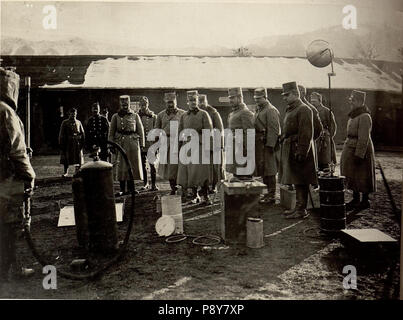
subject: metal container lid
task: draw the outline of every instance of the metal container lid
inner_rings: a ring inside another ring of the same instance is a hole
[[[108,162],[99,160],[94,160],[96,161],[91,161],[84,164],[80,169],[80,171],[89,171],[87,170],[94,171],[111,170],[113,166],[113,165]]]

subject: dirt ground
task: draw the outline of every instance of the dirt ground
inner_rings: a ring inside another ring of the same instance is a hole
[[[159,237],[155,230],[155,223],[160,216],[156,211],[155,196],[168,193],[168,185],[160,180],[158,192],[145,192],[136,197],[134,226],[130,239],[128,251],[123,260],[112,266],[100,277],[91,281],[66,280],[59,276],[57,280],[57,290],[44,290],[42,283],[43,279],[42,268],[35,260],[22,237],[18,241],[18,254],[24,264],[35,269],[35,274],[30,278],[14,280],[1,285],[0,298],[110,299],[182,300],[239,299],[265,300],[280,299],[340,299],[344,300],[367,299],[397,299],[399,294],[400,245],[372,249],[368,252],[358,252],[344,246],[337,237],[325,236],[319,233],[319,211],[314,209],[307,220],[286,220],[282,215],[283,208],[279,204],[279,190],[277,190],[277,204],[271,207],[254,204],[248,215],[262,217],[264,221],[264,248],[252,249],[242,244],[215,243],[193,244],[194,235],[220,235],[220,207],[219,196],[213,196],[214,205],[206,207],[187,205],[183,207],[184,233],[191,236],[181,242],[167,243],[165,237]],[[37,173],[39,185],[33,197],[32,214],[32,236],[41,254],[46,255],[58,270],[72,272],[69,267],[71,261],[78,257],[75,248],[77,244],[75,227],[57,227],[59,208],[73,203],[70,180],[59,179],[62,169],[57,156],[39,156],[33,158],[33,164]],[[377,192],[371,195],[372,205],[369,209],[347,216],[348,229],[359,228],[376,228],[398,240],[400,236],[400,222],[393,213],[379,170],[377,170]],[[377,153],[390,185],[395,202],[401,208],[402,189],[403,153]],[[343,267],[347,265],[354,265],[357,271],[357,289],[343,289]],[[123,240],[127,225],[126,221],[118,224],[119,238]],[[107,258],[98,257],[93,262],[97,267],[105,262]],[[350,200],[352,194],[346,193],[346,201]],[[128,213],[130,206],[124,207]]]

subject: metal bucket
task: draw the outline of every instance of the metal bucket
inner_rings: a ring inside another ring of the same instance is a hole
[[[174,233],[177,234],[181,234],[184,232],[183,229],[183,222],[182,209],[181,196],[177,195],[167,195],[161,197],[161,206],[162,216],[169,216],[174,219],[175,223],[175,229]]]
[[[320,190],[319,194],[320,198],[320,227],[322,231],[327,232],[338,232],[341,230],[346,228],[346,214],[344,196],[344,183],[345,177],[341,176],[327,176],[325,177],[319,177],[319,182]]]
[[[246,242],[247,247],[252,248],[260,248],[264,246],[263,224],[263,220],[258,218],[253,218],[249,217],[247,220],[247,244]]]

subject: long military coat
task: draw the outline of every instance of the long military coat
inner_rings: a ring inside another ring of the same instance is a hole
[[[243,156],[247,156],[247,129],[251,129],[254,130],[254,114],[249,110],[245,104],[242,104],[232,109],[234,110],[229,114],[228,119],[228,127],[233,133],[233,140],[225,143],[233,143],[233,150],[232,154],[226,154],[226,158],[227,162],[226,167],[226,171],[231,172],[229,173],[237,174],[237,168],[242,168],[247,166],[247,164],[242,165],[237,163],[235,155],[236,149],[237,144],[243,151]],[[235,139],[235,129],[243,129],[243,143]],[[232,158],[232,164],[228,163]],[[249,174],[252,175],[254,171],[253,167],[253,171]]]
[[[318,171],[319,163],[318,164],[317,146],[317,142],[323,131],[323,127],[319,113],[316,107],[310,103],[304,98],[302,101],[305,104],[311,109],[313,116],[313,127],[314,131],[313,132],[313,151],[315,162],[316,171]]]
[[[211,170],[210,157],[211,150],[203,144],[202,133],[203,128],[212,131],[212,122],[207,112],[197,108],[195,111],[188,111],[181,116],[179,126],[179,134],[185,129],[194,129],[197,133],[199,141],[199,147],[197,151],[198,155],[198,163],[194,163],[184,164],[181,155],[179,159],[178,174],[177,183],[185,188],[190,187],[202,186],[206,183],[210,183]],[[190,159],[193,150],[189,149],[186,153]],[[203,154],[206,160],[207,158],[207,163],[203,165]],[[187,137],[187,142],[191,141],[191,137]],[[185,145],[184,143],[181,149],[185,150]],[[184,152],[180,151],[180,155]]]
[[[214,150],[213,149],[214,147],[211,141],[211,155],[210,159],[212,168],[210,171],[210,180],[212,184],[217,184],[218,181],[225,179],[224,160],[224,155],[223,151],[224,147],[224,128],[221,116],[215,108],[209,105],[205,109],[211,118],[213,129],[216,135],[221,137],[220,142],[221,140],[221,148],[216,150],[220,155],[222,161],[218,164],[214,164],[213,154]]]
[[[140,147],[145,145],[144,136],[144,131],[142,123],[139,116],[131,110],[126,114],[119,112],[113,115],[111,119],[109,134],[109,140],[110,140],[120,145],[126,153],[132,168],[133,175],[135,180],[143,180],[143,175],[141,157],[141,151]],[[116,165],[115,178],[120,181],[129,180],[128,167],[120,152],[116,151],[115,159]]]
[[[158,169],[158,174],[162,179],[173,180],[177,180],[178,168],[178,163],[179,149],[173,153],[173,159],[177,159],[176,163],[170,163],[170,148],[170,130],[171,126],[175,121],[178,128],[180,118],[185,112],[185,110],[179,108],[175,108],[174,111],[170,111],[167,109],[160,112],[157,116],[155,128],[162,129],[165,133],[167,137],[167,163],[160,163]],[[177,144],[178,142],[178,137],[173,137]],[[160,158],[161,160],[161,153]]]
[[[80,165],[84,163],[83,150],[84,145],[85,141],[85,134],[84,129],[81,122],[78,120],[65,119],[62,123],[60,128],[59,137],[59,144],[61,151],[60,163],[67,165]]]
[[[272,176],[277,174],[279,162],[279,143],[278,141],[281,133],[280,120],[279,121],[280,113],[272,104],[267,101],[263,107],[258,107],[254,116],[254,122],[256,131],[255,140],[255,164],[256,162],[255,176]],[[271,146],[271,149],[267,148]]]
[[[30,182],[35,178],[35,174],[26,151],[26,146],[25,142],[23,125],[17,114],[7,103],[0,101],[0,223],[10,223],[17,222],[21,217],[19,209],[22,205],[23,198],[24,182]]]
[[[319,116],[323,125],[323,131],[321,135],[316,144],[317,148],[318,161],[319,165],[327,165],[331,162],[336,163],[336,148],[334,140],[334,136],[336,135],[337,125],[335,119],[334,114],[330,112],[329,108],[322,105],[318,107]]]
[[[360,110],[356,110],[350,113],[350,118],[347,123],[347,138],[344,144],[342,153],[340,166],[341,168],[341,175],[346,176],[346,184],[347,188],[357,192],[370,193],[376,191],[375,162],[374,149],[371,137],[372,121],[371,117],[368,111],[363,108]],[[355,157],[361,158],[363,160],[357,163]]]
[[[90,117],[87,123],[86,130],[86,142],[88,151],[93,149],[91,148],[95,145],[101,148],[100,155],[101,159],[106,159],[108,155],[107,144],[109,129],[109,122],[104,116],[98,115]]]
[[[317,177],[313,149],[313,117],[312,112],[308,106],[304,104],[301,100],[298,100],[287,107],[284,121],[282,138],[283,140],[281,151],[281,161],[280,180],[282,184],[300,184],[307,185],[312,184],[317,185]],[[295,160],[298,154],[302,155],[306,157],[302,163]]]
[[[154,141],[148,141],[147,138],[148,133],[155,127],[157,116],[154,112],[148,109],[144,112],[140,110],[138,113],[142,122],[144,128],[145,142],[145,150],[143,151],[147,152],[149,147],[155,143]]]

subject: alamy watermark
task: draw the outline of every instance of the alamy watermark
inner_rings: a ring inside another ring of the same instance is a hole
[[[157,137],[159,140],[148,148],[147,156],[150,162],[156,162],[159,153],[159,162],[162,164],[223,164],[222,151],[225,153],[225,163],[231,165],[236,164],[236,174],[241,175],[252,175],[255,169],[255,129],[238,129],[232,130],[227,128],[222,132],[217,129],[203,129],[201,133],[193,129],[184,129],[178,132],[178,121],[171,121],[169,136],[164,130],[156,128],[151,130],[147,136],[147,141],[155,141]],[[221,144],[224,139],[224,146]]]

